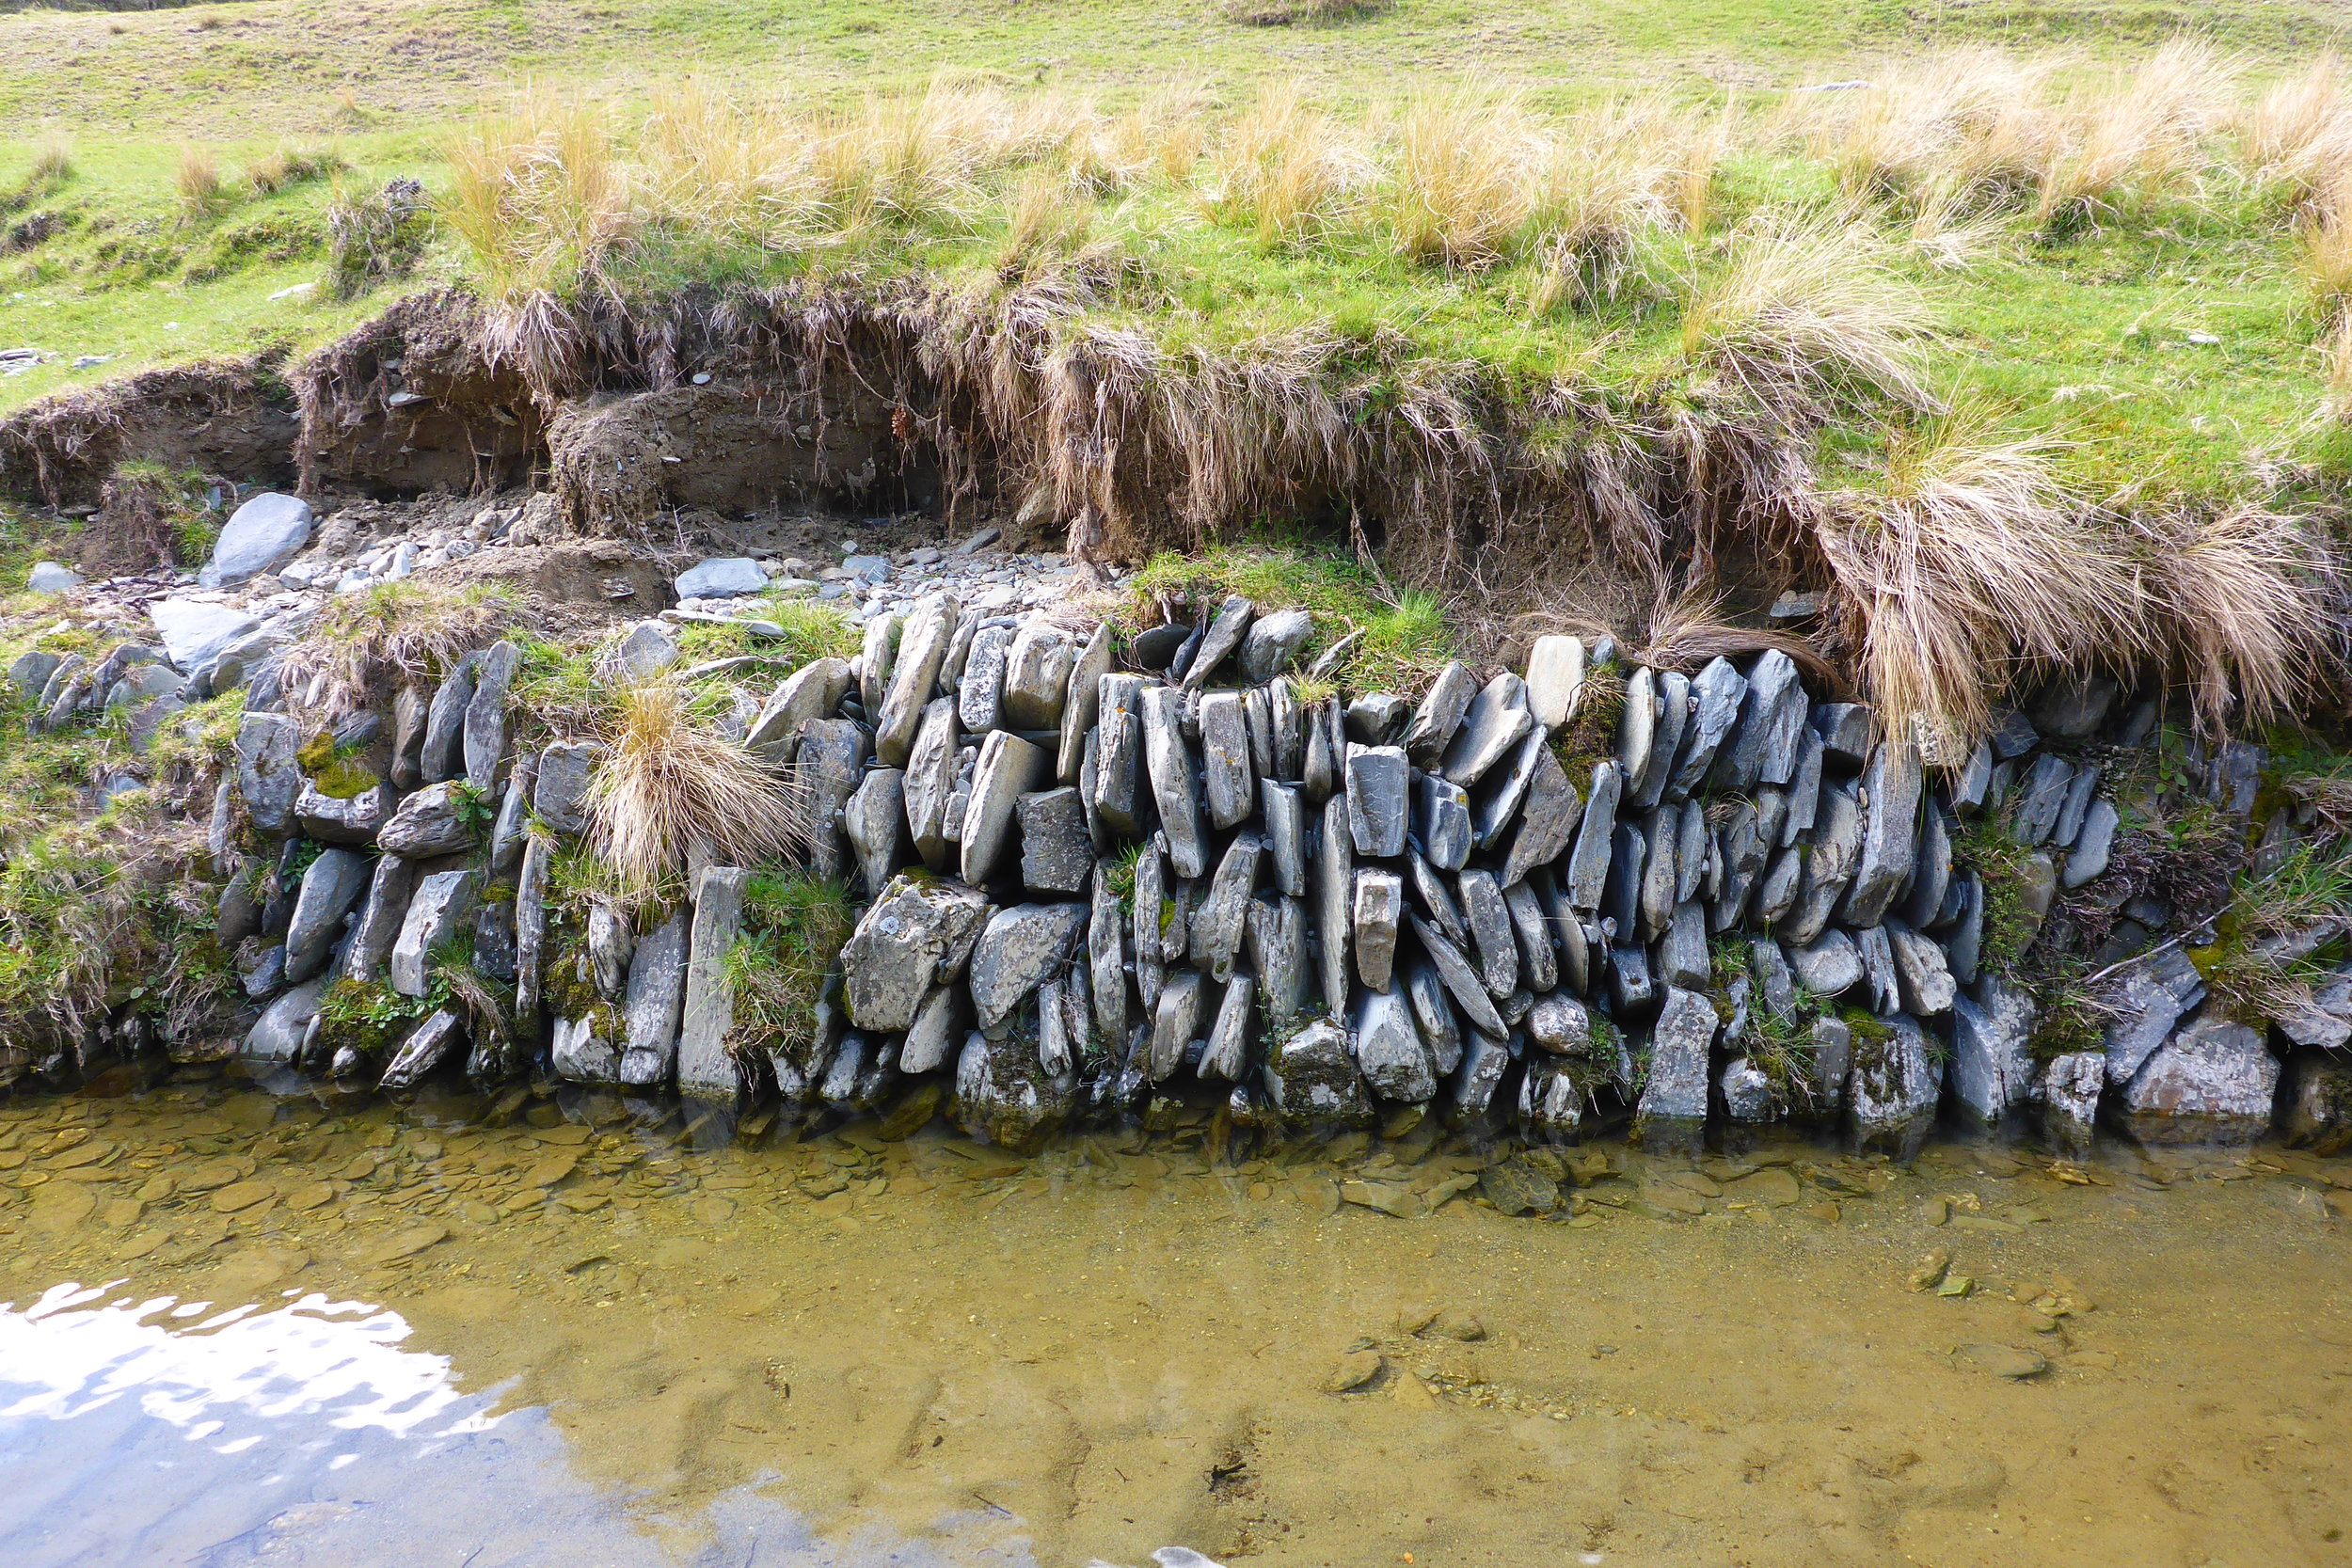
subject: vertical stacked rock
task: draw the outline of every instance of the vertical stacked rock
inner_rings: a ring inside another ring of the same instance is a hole
[[[550,847],[580,832],[596,748],[566,744],[512,756],[514,648],[485,648],[350,738],[369,784],[330,796],[298,756],[307,739],[264,698],[240,725],[233,797],[265,844],[223,895],[223,935],[278,938],[247,986],[267,1006],[247,1055],[358,1074],[376,1063],[313,1059],[322,988],[341,976],[422,996],[435,948],[463,937],[482,968],[516,987],[512,1037],[467,1042],[466,1020],[437,1013],[393,1045],[382,1082],[398,1088],[460,1055],[485,1081],[545,1059],[571,1081],[720,1099],[775,1090],[789,1106],[873,1111],[897,1096],[947,1098],[973,1134],[1022,1145],[1070,1120],[1135,1113],[1155,1095],[1215,1092],[1242,1127],[1391,1126],[1433,1114],[1464,1130],[1564,1143],[1628,1115],[1652,1142],[1799,1116],[1901,1150],[1947,1106],[1994,1127],[2039,1110],[2055,1135],[2078,1141],[2103,1105],[2143,1136],[2238,1136],[2266,1125],[2280,1070],[2259,1033],[2208,1014],[2196,973],[2169,948],[2136,961],[2105,1051],[2037,1062],[2031,1000],[1984,960],[1988,890],[1953,855],[1967,819],[2002,813],[2026,869],[2008,896],[2026,941],[2055,897],[2103,874],[2121,821],[2090,737],[2146,740],[2146,713],[2109,722],[2113,688],[2060,692],[1939,771],[1856,704],[1820,700],[1778,649],[1682,671],[1639,667],[1568,636],[1539,639],[1520,673],[1448,665],[1418,698],[1335,690],[1295,671],[1312,620],[1232,597],[1118,648],[1108,626],[973,614],[943,594],[874,620],[858,659],[821,658],[790,674],[743,724],[742,744],[799,778],[818,826],[810,869],[849,884],[865,909],[805,1038],[748,1057],[737,1048],[724,959],[741,924],[743,868],[696,866],[687,905],[639,919],[596,908],[580,930],[553,929],[545,890]],[[2234,747],[2199,762],[2223,805],[2249,806],[2260,756]],[[294,875],[304,837],[330,846]],[[2332,1038],[2334,1013],[2298,1025]]]

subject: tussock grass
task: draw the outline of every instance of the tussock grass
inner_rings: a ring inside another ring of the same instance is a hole
[[[75,167],[71,149],[64,141],[49,140],[36,148],[29,174],[29,182],[36,184],[61,183],[72,178]]]
[[[244,181],[253,195],[262,198],[272,197],[297,184],[344,173],[350,166],[340,151],[330,146],[302,148],[281,147],[255,157],[244,166]]]
[[[461,654],[497,640],[521,606],[512,592],[500,584],[471,584],[456,588],[405,581],[376,584],[359,593],[334,596],[304,637],[280,654],[280,673],[291,703],[322,723],[386,700],[395,685],[421,686],[439,679]]]
[[[2198,728],[2208,736],[2223,734],[2240,717],[2258,722],[2299,714],[2321,684],[2341,629],[2336,613],[2340,570],[2336,553],[2296,518],[2252,504],[2242,504],[2207,518],[2179,514],[2143,524],[2153,546],[2147,551],[2153,590],[2170,611],[2161,622],[2171,633],[2170,652],[2188,684]]]
[[[174,176],[174,184],[183,214],[191,217],[209,215],[227,203],[228,186],[215,157],[209,150],[192,145],[183,149]]]
[[[1332,226],[1343,199],[1370,178],[1370,162],[1351,142],[1335,120],[1311,104],[1297,84],[1281,84],[1269,88],[1232,124],[1211,156],[1215,181],[1204,197],[1205,209],[1218,224],[1250,230],[1261,245],[1275,245],[1311,239]]]
[[[688,693],[668,683],[648,683],[624,693],[608,755],[593,778],[588,796],[595,850],[631,893],[645,897],[700,853],[725,864],[757,866],[798,853],[810,839],[805,801],[791,781],[767,770],[746,752],[690,721]]]
[[[1888,265],[1883,238],[1860,222],[1816,221],[1798,223],[1760,223],[1736,236],[1727,271],[1692,283],[1680,330],[1683,356],[1741,388],[1765,408],[1789,410],[1811,404],[1826,387],[1849,396],[1881,397],[1917,409],[1932,409],[1937,402],[1925,384],[1913,338],[1924,324],[1923,299]]]

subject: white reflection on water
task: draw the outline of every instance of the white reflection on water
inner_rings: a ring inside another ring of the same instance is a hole
[[[0,1560],[7,1568],[211,1568],[266,1563],[284,1568],[405,1568],[432,1562],[480,1568],[851,1568],[855,1565],[1032,1564],[1022,1539],[908,1541],[867,1529],[848,1542],[818,1540],[801,1517],[746,1487],[721,1494],[692,1518],[650,1520],[626,1497],[586,1482],[572,1470],[564,1438],[540,1408],[492,1413],[496,1392],[460,1392],[448,1356],[402,1348],[411,1325],[387,1307],[290,1292],[274,1307],[113,1296],[113,1288],[67,1284],[24,1307],[0,1301]]]
[[[358,1302],[336,1302],[313,1291],[271,1310],[248,1304],[212,1313],[210,1303],[120,1298],[96,1307],[112,1287],[87,1288],[58,1285],[23,1311],[0,1303],[0,1420],[35,1417],[69,1420],[132,1395],[145,1415],[180,1428],[192,1440],[210,1438],[240,1415],[271,1419],[314,1416],[337,1429],[377,1428],[400,1437],[485,1432],[496,1420],[483,1396],[464,1397],[453,1385],[449,1357],[398,1348],[412,1329],[397,1313]],[[218,1450],[234,1453],[262,1440],[249,1434]]]

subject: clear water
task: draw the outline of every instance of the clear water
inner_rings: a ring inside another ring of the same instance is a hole
[[[2078,1165],[1943,1142],[1908,1170],[1793,1143],[1693,1163],[1604,1148],[1572,1217],[1515,1220],[1452,1190],[1475,1162],[1444,1141],[1212,1159],[1198,1127],[1161,1140],[1078,1140],[1025,1162],[931,1132],[894,1145],[862,1131],[713,1149],[604,1105],[486,1127],[462,1103],[343,1111],[240,1089],[181,1086],[134,1098],[0,1107],[0,1563],[50,1564],[1142,1564],[1177,1546],[1228,1564],[2252,1564],[2351,1562],[2352,1163],[2269,1149],[2201,1155],[2108,1150]],[[1443,1198],[1426,1217],[1397,1219],[1339,1197],[1359,1179]],[[1966,1294],[1913,1289],[1922,1256],[1943,1250]]]

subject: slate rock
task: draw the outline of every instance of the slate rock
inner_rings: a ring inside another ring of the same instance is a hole
[[[1710,662],[1692,683],[1690,719],[1679,744],[1663,798],[1677,802],[1697,789],[1714,764],[1718,752],[1738,721],[1749,685],[1728,659],[1720,657]]]
[[[368,888],[373,870],[367,858],[345,847],[324,850],[304,874],[285,939],[285,983],[299,984],[320,974],[326,968],[334,945],[342,932],[344,919]]]
[[[347,798],[326,795],[306,778],[294,802],[295,824],[306,836],[321,842],[349,847],[372,844],[396,810],[394,794],[389,784],[379,782]]]
[[[760,594],[767,588],[768,577],[756,561],[747,558],[707,558],[674,578],[673,589],[679,600],[731,597]]]
[[[1099,723],[1104,677],[1111,673],[1114,656],[1112,627],[1106,623],[1098,626],[1074,658],[1061,706],[1059,747],[1055,772],[1058,783],[1074,785],[1078,781],[1078,769],[1088,737],[1093,733]]]
[[[1326,1007],[1335,1015],[1346,1006],[1355,896],[1352,832],[1348,827],[1345,800],[1335,799],[1325,806],[1318,829],[1318,850],[1313,863],[1315,942],[1321,995]]]
[[[1867,1036],[1854,1038],[1846,1091],[1853,1138],[1859,1148],[1889,1146],[1903,1159],[1913,1154],[1933,1127],[1943,1077],[1933,1050],[1917,1022],[1903,1014],[1877,1018]]]
[[[1356,1039],[1359,1069],[1374,1090],[1388,1100],[1419,1103],[1434,1097],[1438,1087],[1436,1062],[1422,1039],[1407,998],[1402,990],[1387,991],[1365,990],[1358,993],[1351,1021]]]
[[[45,560],[35,563],[28,573],[26,586],[28,592],[43,595],[64,593],[81,585],[84,580],[80,575],[62,563]]]
[[[1248,684],[1261,686],[1290,666],[1313,632],[1312,615],[1304,609],[1292,608],[1259,616],[1250,625],[1241,645],[1238,657],[1240,677]]]
[[[1349,824],[1357,854],[1369,858],[1390,859],[1404,855],[1409,820],[1410,769],[1406,751],[1400,747],[1350,745],[1345,755],[1345,785]]]
[[[963,969],[990,914],[985,895],[966,885],[929,876],[903,874],[894,878],[862,916],[841,956],[848,1016],[860,1028],[879,1034],[907,1030],[924,998],[935,988],[948,983]]]
[[[603,757],[603,748],[594,742],[552,743],[541,752],[532,786],[532,811],[542,823],[556,832],[575,838],[586,832],[589,823],[587,805],[588,787]]]
[[[1517,885],[1537,867],[1551,864],[1569,849],[1585,812],[1584,801],[1548,746],[1538,752],[1520,810],[1518,829],[1512,839],[1499,879],[1507,887]]]
[[[838,711],[852,684],[852,670],[849,660],[829,657],[810,662],[777,685],[741,739],[744,748],[774,764],[790,763],[804,726],[811,721],[831,717]]]
[[[1296,788],[1268,778],[1260,781],[1260,810],[1275,885],[1289,897],[1303,897],[1308,890],[1309,842],[1305,806]]]
[[[310,540],[314,519],[311,508],[297,497],[263,491],[242,502],[222,529],[210,559],[199,576],[201,586],[208,588],[235,587],[276,569],[298,553]]]
[[[1518,676],[1507,672],[1496,675],[1469,705],[1460,727],[1443,753],[1440,770],[1447,779],[1467,788],[1475,784],[1514,751],[1534,722],[1528,708],[1525,685]]]
[[[385,852],[416,861],[469,850],[479,841],[479,825],[468,808],[468,785],[453,780],[429,785],[406,797],[377,834],[377,846]]]
[[[1077,652],[1067,633],[1037,618],[1023,625],[1007,651],[999,723],[1009,729],[1028,731],[1057,729]]]
[[[1035,790],[1050,770],[1050,759],[1042,750],[1007,730],[991,731],[982,743],[960,836],[961,879],[976,886],[986,882],[995,870],[1009,841],[1021,797]]]
[[[2029,1046],[2036,1014],[2030,994],[1998,976],[1987,974],[1974,992],[1956,993],[1948,1070],[1954,1101],[1966,1115],[1982,1126],[1998,1127],[2026,1105],[2036,1085],[2038,1068]],[[2094,1084],[2091,1094],[2094,1109],[2098,1091]]]
[[[1460,950],[1440,932],[1408,911],[1407,920],[1412,934],[1438,971],[1449,993],[1472,1027],[1500,1039],[1509,1032],[1479,975]]]
[[[429,703],[420,755],[421,779],[427,784],[447,781],[465,772],[464,741],[466,718],[475,691],[475,671],[481,657],[478,651],[462,655],[450,669]]]
[[[1005,1020],[1043,982],[1067,965],[1088,923],[1089,907],[1078,903],[1025,904],[995,911],[990,917],[971,953],[968,983],[979,1028],[985,1033]]]
[[[1190,958],[1194,965],[1222,985],[1229,979],[1245,934],[1247,916],[1263,851],[1262,842],[1255,834],[1239,833],[1229,846],[1207,890],[1190,919]]]
[[[410,900],[389,958],[389,984],[394,991],[416,998],[427,995],[431,985],[430,962],[433,953],[455,934],[469,926],[479,894],[480,873],[462,869],[438,873],[421,879]]]
[[[647,681],[677,662],[682,654],[669,625],[656,619],[637,622],[598,659],[599,673],[609,681],[624,685]]]
[[[1219,605],[1189,663],[1184,666],[1181,683],[1188,689],[1200,690],[1226,657],[1239,646],[1256,616],[1254,607],[1248,598],[1232,594]]]
[[[1152,1083],[1165,1082],[1178,1070],[1199,1031],[1205,982],[1198,971],[1179,968],[1168,974],[1162,990],[1152,1018],[1148,1073]]]
[[[294,987],[276,998],[248,1031],[240,1049],[240,1055],[250,1064],[291,1065],[294,1060],[320,1008],[327,980],[320,976]]]
[[[1596,765],[1591,783],[1589,800],[1583,810],[1576,843],[1561,879],[1562,897],[1574,910],[1589,912],[1599,908],[1611,865],[1613,838],[1625,775],[1615,762],[1605,760]]]
[[[1094,850],[1087,831],[1084,809],[1075,786],[1022,795],[1016,802],[1022,849],[1022,875],[1025,887],[1035,893],[1073,895],[1085,893],[1094,868]]]
[[[1256,802],[1251,753],[1243,698],[1239,692],[1226,690],[1204,693],[1199,701],[1199,717],[1203,793],[1211,824],[1219,831],[1232,828],[1249,816]]]
[[[2270,1128],[2281,1069],[2259,1032],[2210,1007],[2181,1027],[2152,1053],[2122,1090],[2121,1110],[2125,1129],[2141,1143],[2156,1145],[2242,1145],[2258,1141]]]
[[[1168,687],[1147,689],[1142,696],[1142,721],[1146,763],[1170,861],[1178,877],[1190,881],[1206,871],[1206,850],[1197,782],[1198,768],[1182,729],[1182,692]]]
[[[1275,1114],[1295,1126],[1364,1126],[1372,1120],[1373,1105],[1350,1050],[1347,1031],[1331,1019],[1317,1019],[1281,1039],[1269,1053],[1263,1073],[1268,1101]]]
[[[1589,1014],[1575,997],[1555,993],[1536,998],[1523,1024],[1529,1043],[1554,1055],[1583,1054],[1590,1047],[1592,1037]]]
[[[1477,957],[1481,980],[1489,994],[1500,1000],[1518,988],[1518,942],[1510,913],[1491,873],[1475,868],[1462,872],[1457,879],[1465,918]]]
[[[731,1104],[745,1088],[743,1070],[727,1045],[735,1018],[733,987],[726,974],[726,959],[742,929],[742,899],[753,872],[741,867],[709,866],[697,873],[692,885],[692,907],[676,1056],[676,1085],[680,1095]]]
[[[857,857],[862,881],[869,895],[879,893],[888,882],[903,859],[905,841],[905,773],[895,768],[876,768],[868,769],[843,807],[842,829],[852,853]]]
[[[1478,683],[1468,666],[1457,660],[1450,662],[1438,674],[1418,706],[1402,741],[1415,766],[1425,768],[1435,765],[1451,741],[1478,689]]]
[[[1365,988],[1383,992],[1391,987],[1398,939],[1406,914],[1402,879],[1391,871],[1363,866],[1355,871],[1349,938],[1355,950],[1358,977]]]
[[[1952,1009],[1957,992],[1946,953],[1937,942],[1902,922],[1890,918],[1882,924],[1897,973],[1903,1010],[1917,1018],[1934,1017]]]
[[[1555,635],[1537,638],[1531,646],[1525,681],[1529,711],[1536,724],[1549,732],[1563,726],[1573,713],[1585,673],[1585,651],[1582,641],[1574,636]]]
[[[881,709],[874,717],[876,755],[885,768],[903,768],[907,763],[948,652],[961,623],[961,606],[953,595],[942,594],[926,598],[905,623],[888,689]]]
[[[1637,1124],[1646,1131],[1703,1122],[1707,1113],[1709,1083],[1708,1055],[1720,1021],[1708,997],[1689,989],[1669,987],[1651,1033],[1648,1073],[1636,1108]],[[1680,1142],[1679,1130],[1666,1132],[1669,1142]]]

